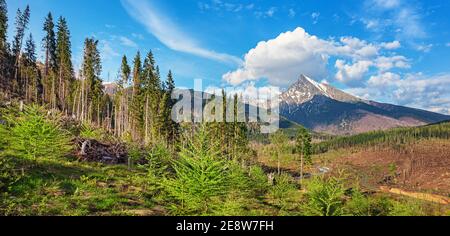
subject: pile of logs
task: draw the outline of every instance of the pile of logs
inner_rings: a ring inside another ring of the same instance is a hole
[[[128,161],[128,155],[127,150],[124,144],[118,143],[110,143],[106,144],[95,140],[83,139],[80,138],[76,140],[77,148],[77,156],[80,160],[84,161],[93,162],[98,162],[106,164],[126,164]]]

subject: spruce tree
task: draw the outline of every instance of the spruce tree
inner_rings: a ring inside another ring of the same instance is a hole
[[[132,132],[132,136],[133,140],[140,140],[142,132],[143,122],[143,109],[142,101],[143,103],[142,92],[142,79],[141,81],[142,73],[142,68],[141,57],[140,52],[138,52],[134,59],[133,64],[133,76],[132,74],[133,86],[131,104],[130,109],[131,109],[130,113],[131,115],[130,119]]]
[[[42,41],[42,47],[45,52],[44,73],[44,92],[45,100],[50,103],[52,108],[57,109],[58,98],[57,89],[56,74],[55,76],[57,66],[56,57],[56,42],[54,28],[54,24],[52,14],[49,12],[45,20],[43,28],[45,35]]]
[[[157,139],[159,135],[159,126],[156,121],[157,121],[157,115],[161,97],[161,86],[154,58],[151,50],[147,55],[144,61],[142,81],[143,90],[144,120],[144,139],[147,144],[154,143]]]
[[[25,48],[25,50],[24,55],[27,60],[31,65],[35,65],[37,59],[36,56],[36,47],[31,33],[26,41]]]
[[[301,183],[303,183],[303,178],[304,174],[303,170],[305,164],[310,164],[312,163],[311,156],[312,151],[311,140],[311,136],[308,131],[308,130],[302,127],[301,127],[298,132],[296,139],[296,151],[300,156],[300,160],[301,164],[300,169]]]
[[[87,107],[82,108],[82,114],[83,120],[85,120],[100,124],[101,121],[100,116],[101,111],[100,108],[101,99],[103,96],[103,92],[102,81],[100,77],[101,71],[102,70],[100,54],[98,48],[98,40],[91,38],[87,38],[85,41],[83,62],[82,67],[82,74],[84,78],[85,82],[83,88],[85,98],[82,100],[86,101],[81,105],[87,104]]]
[[[59,79],[58,86],[58,92],[59,102],[62,107],[63,112],[69,108],[73,99],[70,92],[73,82],[73,78],[74,74],[73,67],[71,59],[72,55],[71,48],[70,36],[70,32],[65,18],[60,17],[57,24],[56,54],[55,52],[56,59],[57,75]]]
[[[7,81],[5,80],[7,76],[9,68],[10,68],[9,63],[9,46],[7,41],[8,19],[7,5],[5,0],[0,0],[0,83],[7,85]],[[4,89],[7,90],[7,86],[3,86]]]
[[[22,50],[23,42],[25,34],[25,31],[29,22],[30,14],[30,9],[28,5],[27,6],[23,13],[19,8],[17,11],[15,26],[16,33],[13,40],[13,46],[12,51],[14,58],[14,71],[13,92],[21,92],[20,88],[23,81],[20,80],[20,55]]]
[[[0,51],[1,55],[3,55],[7,52],[8,43],[7,42],[8,19],[7,10],[7,5],[6,0],[0,0]],[[3,56],[2,57],[3,60]]]
[[[39,71],[36,65],[36,47],[35,43],[31,34],[30,34],[26,42],[24,56],[23,60],[25,81],[25,87],[24,85],[25,93],[25,97],[27,101],[40,102],[42,97],[42,85]]]
[[[175,102],[172,98],[172,93],[174,92],[175,88],[175,84],[172,72],[170,69],[165,84],[165,107],[164,111],[165,117],[165,126],[167,130],[167,136],[169,143],[174,144],[174,143],[177,139],[177,138],[179,131],[179,124],[172,120],[172,110],[174,106],[176,101]]]
[[[129,131],[128,99],[127,84],[128,86],[131,70],[128,64],[127,57],[123,55],[121,67],[120,80],[118,83],[118,87],[119,87],[117,95],[118,96],[117,103],[118,101],[117,108],[118,106],[117,123],[118,127],[116,127],[118,136],[122,136]]]
[[[45,54],[44,73],[47,77],[50,71],[51,70],[55,70],[57,66],[56,51],[56,41],[54,29],[55,25],[54,26],[53,18],[51,12],[49,12],[45,20],[43,29],[45,33],[45,35],[42,42],[43,49],[45,50]]]
[[[15,31],[16,33],[13,40],[13,46],[12,51],[15,57],[16,63],[18,63],[18,62],[22,48],[23,40],[25,35],[25,31],[29,22],[30,14],[30,9],[28,5],[27,6],[23,13],[19,8],[17,11],[15,26],[16,27]]]

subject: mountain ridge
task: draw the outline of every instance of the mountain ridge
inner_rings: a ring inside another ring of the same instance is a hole
[[[411,127],[435,123],[450,119],[450,116],[418,109],[367,100],[362,99],[344,92],[327,84],[321,84],[302,74],[299,79],[286,91],[280,97],[280,115],[290,120],[300,124],[314,131],[337,135],[348,135],[377,130],[382,130],[399,127]]]

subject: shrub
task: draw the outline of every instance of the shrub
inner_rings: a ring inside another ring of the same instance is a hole
[[[82,124],[79,136],[82,138],[86,139],[101,140],[102,140],[105,135],[104,131],[100,129],[98,129],[86,123]]]
[[[292,177],[287,174],[283,173],[275,177],[275,185],[269,188],[268,197],[271,203],[280,209],[280,215],[284,215],[296,207],[295,201],[297,197],[296,194],[298,192],[298,188],[296,186]]]
[[[410,201],[402,202],[395,201],[392,205],[389,215],[392,216],[421,216],[425,215],[422,207],[420,203],[416,201]]]
[[[148,173],[148,178],[151,183],[159,183],[162,178],[166,177],[169,168],[172,155],[168,149],[163,145],[155,145],[148,153],[146,158],[147,164],[144,165]],[[138,156],[132,155],[131,158],[135,158]]]
[[[320,216],[339,216],[344,214],[344,198],[346,190],[342,180],[340,177],[331,177],[327,178],[323,177],[315,177],[307,183],[307,190],[306,197],[307,201],[304,207],[305,212],[307,215]]]
[[[267,176],[264,171],[260,166],[251,166],[249,170],[249,176],[251,183],[250,187],[255,191],[259,193],[263,193],[267,191],[269,189],[269,185]]]
[[[385,197],[376,197],[365,196],[362,192],[357,189],[352,192],[351,199],[346,203],[345,208],[347,214],[355,216],[385,216],[389,215],[390,208],[392,207],[391,201]]]
[[[8,120],[11,125],[11,128],[8,148],[12,155],[29,159],[34,160],[45,157],[52,158],[57,158],[66,155],[71,149],[69,136],[57,125],[57,122],[53,122],[46,119],[44,111],[41,107],[33,106],[27,106],[19,115],[19,117],[9,117]]]
[[[178,160],[173,161],[172,166],[176,175],[172,178],[165,178],[162,183],[169,196],[173,197],[176,201],[176,204],[172,206],[173,213],[179,215],[189,215],[196,214],[205,215],[212,214],[212,210],[216,207],[215,204],[221,204],[219,200],[227,196],[232,191],[233,181],[237,179],[232,176],[231,166],[229,161],[220,156],[221,149],[218,143],[211,139],[204,127],[201,127],[193,139],[186,139],[186,144],[181,149]]]

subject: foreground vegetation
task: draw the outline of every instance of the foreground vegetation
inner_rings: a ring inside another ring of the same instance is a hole
[[[345,173],[332,176],[317,176],[307,180],[301,185],[300,180],[287,170],[272,174],[259,165],[253,157],[234,159],[224,155],[220,143],[211,138],[211,134],[205,126],[198,127],[192,138],[190,132],[177,150],[170,150],[164,145],[156,145],[136,150],[132,145],[127,146],[134,160],[139,160],[138,156],[147,161],[130,165],[108,165],[92,162],[84,162],[76,159],[77,148],[71,142],[77,135],[92,136],[96,132],[76,131],[75,127],[61,126],[61,116],[49,115],[40,107],[27,107],[21,112],[16,110],[2,111],[0,130],[2,137],[0,144],[0,160],[1,178],[0,215],[7,215],[309,215],[313,216],[364,215],[376,216],[383,215],[434,215],[446,214],[444,209],[429,203],[377,193],[364,192],[356,181],[349,181]],[[288,149],[279,155],[289,155]],[[34,148],[25,150],[23,144]],[[306,155],[305,166],[309,163]],[[53,145],[55,140],[59,140],[57,145]],[[290,155],[293,159],[297,155]]]
[[[302,127],[285,121],[288,131],[265,136],[254,134],[265,144],[249,145],[249,127],[258,125],[237,121],[237,95],[232,98],[222,93],[222,113],[225,121],[229,112],[236,118],[230,123],[212,121],[206,124],[174,123],[170,117],[175,101],[170,98],[175,86],[171,71],[163,82],[152,52],[148,52],[143,60],[138,51],[130,67],[127,57],[123,57],[116,88],[107,93],[100,76],[102,65],[97,39],[89,38],[85,39],[81,71],[75,75],[71,57],[70,31],[65,17],[59,17],[55,28],[52,13],[48,14],[43,25],[45,35],[43,41],[44,63],[36,60],[36,48],[32,34],[24,41],[28,28],[31,11],[29,7],[17,11],[14,25],[16,29],[12,44],[7,41],[8,14],[5,0],[0,1],[0,215],[244,215],[292,215],[325,216],[358,215],[447,215],[446,209],[436,205],[367,190],[346,173],[313,173],[314,153],[325,152],[332,149],[383,143],[399,145],[420,138],[432,138],[449,139],[449,126],[445,124],[417,129],[402,129],[386,132],[376,132],[348,138],[337,138],[323,143],[313,144],[314,140],[327,140],[331,137],[310,133]],[[101,153],[92,158],[85,150],[93,142],[105,149],[121,149],[121,153]],[[294,169],[286,168],[290,164],[296,165]],[[104,162],[116,158],[114,163]],[[228,105],[235,105],[230,112]]]

